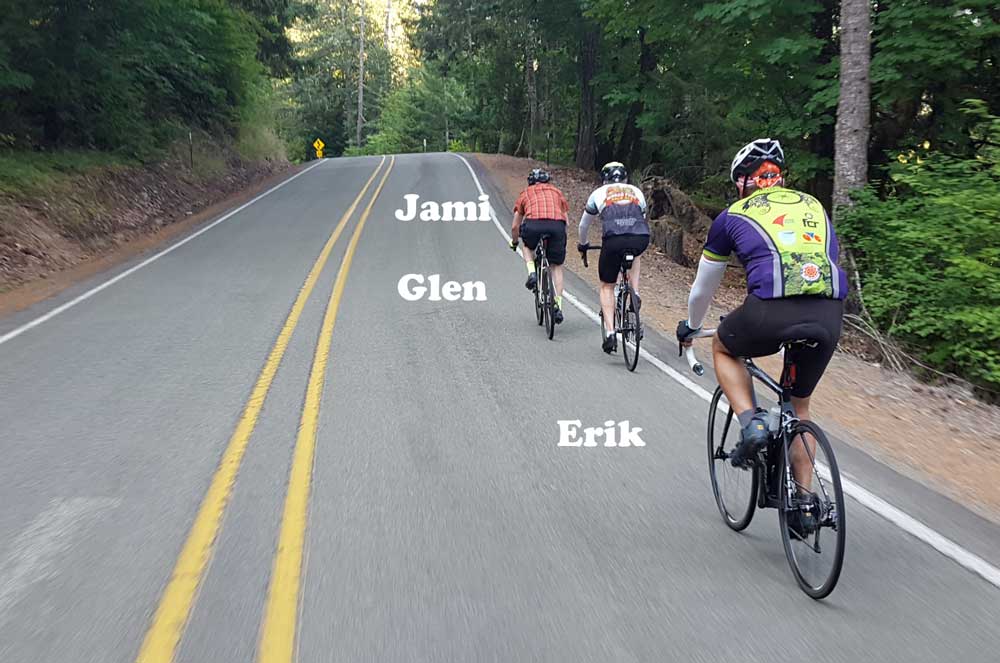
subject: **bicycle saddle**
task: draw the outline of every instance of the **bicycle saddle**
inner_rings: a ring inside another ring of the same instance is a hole
[[[630,253],[624,256],[624,264],[627,269],[631,269],[635,256]]]
[[[799,350],[815,348],[822,343],[832,344],[833,340],[830,336],[830,332],[824,327],[814,322],[802,322],[793,326],[786,330],[787,337],[781,340],[781,347],[790,350]]]
[[[788,340],[781,341],[781,349],[790,350],[810,348],[814,348],[820,345],[818,341],[811,339],[792,339]]]

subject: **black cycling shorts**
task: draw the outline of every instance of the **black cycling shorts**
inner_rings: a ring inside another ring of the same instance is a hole
[[[804,398],[812,394],[831,358],[837,345],[842,330],[843,301],[816,296],[798,296],[775,299],[762,299],[749,294],[743,304],[724,319],[718,329],[717,335],[728,351],[737,357],[758,357],[777,354],[783,341],[807,339],[817,342],[817,347],[795,349],[796,380],[791,391],[793,396]]]
[[[643,253],[649,244],[649,235],[627,234],[625,235],[611,235],[603,238],[598,267],[599,277],[603,283],[615,283],[626,254],[631,254],[636,257]]]
[[[526,247],[534,251],[542,234],[549,234],[546,252],[549,263],[553,265],[560,265],[564,263],[566,254],[567,234],[565,222],[556,220],[525,219],[521,224],[519,234]]]

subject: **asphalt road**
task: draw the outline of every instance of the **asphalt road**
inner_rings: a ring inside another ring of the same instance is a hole
[[[378,158],[327,160],[184,245],[0,346],[0,661],[74,663],[308,661],[770,661],[787,657],[824,661],[997,661],[1000,656],[1000,589],[851,499],[848,550],[840,586],[826,602],[813,602],[797,589],[785,563],[774,512],[761,512],[743,536],[724,528],[710,494],[703,441],[705,401],[643,359],[636,374],[600,351],[596,325],[571,306],[552,343],[535,324],[521,266],[491,222],[399,222],[393,214],[410,192],[432,201],[475,200],[478,192],[467,167],[453,155],[407,155],[383,162]],[[844,472],[964,547],[997,565],[998,528],[838,443]],[[642,448],[559,448],[557,420],[580,419],[587,425],[626,420],[642,429]],[[488,301],[405,301],[396,290],[401,276],[413,273],[484,284]],[[108,275],[0,323],[0,336],[78,296]],[[308,276],[335,228],[367,182],[368,186],[310,289]],[[667,340],[651,334],[647,347],[680,371]],[[572,276],[566,286],[594,309],[597,297]],[[484,180],[505,225],[509,218],[497,190]],[[364,209],[388,172],[367,217]],[[309,298],[293,305],[306,282]]]

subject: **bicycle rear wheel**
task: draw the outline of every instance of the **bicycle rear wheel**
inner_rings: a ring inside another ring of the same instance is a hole
[[[621,320],[622,350],[625,363],[629,371],[634,371],[638,363],[640,342],[639,313],[635,308],[634,294],[630,286],[621,293],[619,306],[621,310],[620,316]]]
[[[553,339],[554,335],[555,325],[553,313],[554,305],[554,293],[552,279],[550,270],[547,266],[543,271],[542,282],[542,301],[544,316],[544,321],[546,333],[549,340]]]
[[[784,549],[794,576],[801,589],[813,599],[822,599],[829,595],[836,586],[842,569],[846,538],[846,514],[839,470],[832,448],[826,436],[817,425],[809,421],[801,421],[796,424],[787,447],[793,455],[797,452],[807,459],[810,466],[810,476],[799,481],[793,474],[789,475],[790,464],[782,459],[782,484],[785,504],[779,511],[779,521]],[[815,447],[805,443],[807,432],[816,442]]]
[[[755,463],[751,468],[735,468],[728,459],[739,439],[739,426],[735,419],[732,408],[723,399],[724,395],[721,388],[717,386],[710,405],[707,436],[709,469],[713,491],[718,508],[726,525],[735,531],[741,531],[749,525],[754,515],[756,507],[760,467]]]
[[[543,303],[540,293],[540,283],[536,282],[534,290],[534,301],[537,324],[542,325],[544,320]],[[536,274],[541,275],[541,271],[538,262],[536,262]]]

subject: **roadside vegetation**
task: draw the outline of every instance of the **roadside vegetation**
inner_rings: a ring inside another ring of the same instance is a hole
[[[39,186],[48,178],[84,171],[93,166],[158,161],[167,157],[174,143],[188,143],[191,132],[240,149],[248,159],[284,158],[274,130],[269,74],[288,73],[292,51],[284,30],[292,19],[285,2],[202,0],[106,0],[97,3],[60,0],[16,0],[6,3],[0,26],[0,185],[8,194]]]

